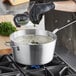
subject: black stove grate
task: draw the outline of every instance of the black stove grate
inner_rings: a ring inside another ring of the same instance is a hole
[[[22,65],[15,62],[12,56],[13,55],[4,55],[6,56],[2,56],[0,59],[0,76],[76,76],[76,73],[66,64],[65,63],[65,62],[60,59],[57,55],[55,55],[53,61],[45,65],[36,65],[38,66],[34,65],[37,67],[40,67],[38,68],[34,68],[31,66]]]

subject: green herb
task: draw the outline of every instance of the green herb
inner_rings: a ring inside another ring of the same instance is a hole
[[[11,22],[1,22],[0,25],[0,35],[4,36],[8,36],[12,33],[16,31],[16,27],[13,26]]]
[[[28,22],[24,21],[17,22],[21,25],[24,25]]]

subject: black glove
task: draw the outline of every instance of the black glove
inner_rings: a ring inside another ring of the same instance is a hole
[[[30,11],[30,18],[31,22],[35,24],[39,24],[40,20],[42,19],[42,15],[47,12],[54,9],[55,8],[55,4],[54,6],[53,2],[50,2],[46,3],[37,3],[33,4],[33,5]]]

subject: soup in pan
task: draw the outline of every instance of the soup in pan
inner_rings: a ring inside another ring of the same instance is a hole
[[[16,38],[15,40],[17,43],[24,44],[33,44],[31,45],[39,44],[43,44],[48,43],[54,40],[53,39],[53,38],[49,36],[45,36],[37,35],[27,35],[25,36],[21,36]]]

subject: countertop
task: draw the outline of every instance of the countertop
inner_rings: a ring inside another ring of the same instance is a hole
[[[23,12],[27,11],[29,3],[24,3],[17,5],[13,6],[8,3],[1,3],[0,1],[0,15],[8,14],[12,14],[25,13]]]

